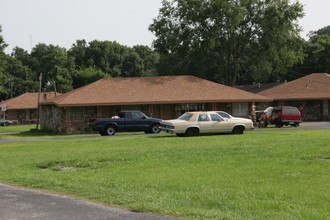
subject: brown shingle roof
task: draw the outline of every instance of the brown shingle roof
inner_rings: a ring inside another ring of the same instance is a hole
[[[55,104],[59,106],[91,106],[114,105],[154,104],[177,103],[188,103],[227,102],[272,101],[272,99],[233,88],[192,76],[161,76],[157,77],[120,78],[107,78],[101,79],[95,82],[62,95],[49,100],[42,104]]]
[[[284,83],[285,82],[278,82],[276,83],[260,83],[252,85],[239,85],[234,87],[238,89],[239,89],[256,94],[261,92],[272,88],[280,85]]]
[[[324,99],[330,99],[330,74],[324,73],[314,73],[298,79],[297,79],[287,83],[265,91],[259,93],[257,94],[273,98],[275,100],[301,100]]]
[[[0,102],[0,105],[5,104],[6,104],[7,108],[7,110],[11,110],[28,109],[37,109],[38,97],[38,93],[25,93],[21,95],[2,102]],[[40,102],[44,101],[45,95],[46,94],[47,99],[51,98],[55,96],[55,93],[53,92],[49,92],[45,93],[41,93],[40,96]]]

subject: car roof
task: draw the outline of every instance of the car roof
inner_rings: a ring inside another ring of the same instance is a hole
[[[197,114],[205,114],[212,113],[216,113],[216,111],[195,111],[197,112],[189,111],[191,112],[186,112],[184,113]]]

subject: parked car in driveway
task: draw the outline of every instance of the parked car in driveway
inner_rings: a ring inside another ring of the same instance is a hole
[[[174,133],[178,136],[197,136],[200,134],[225,133],[243,134],[244,130],[248,130],[253,129],[253,124],[252,120],[232,120],[226,119],[222,117],[217,113],[213,111],[207,112],[187,112],[182,115],[178,118],[173,120],[166,120],[160,123],[160,130],[170,133]]]
[[[111,118],[94,118],[90,119],[90,125],[89,123],[90,130],[99,132],[101,136],[114,135],[118,131],[143,131],[146,133],[160,133],[159,124],[162,120],[155,118],[151,118],[147,116],[142,112],[137,110],[128,110],[126,111],[121,111],[118,115]]]
[[[262,114],[261,113],[260,120],[265,128],[266,127],[270,124],[274,124],[277,127],[283,127],[284,125],[289,126],[287,125],[298,126],[302,121],[302,117],[301,113],[296,107],[288,106],[279,106],[277,107],[270,107],[266,108]]]

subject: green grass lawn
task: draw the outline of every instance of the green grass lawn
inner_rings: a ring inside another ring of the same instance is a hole
[[[21,132],[25,132],[30,130],[31,129],[35,129],[36,127],[36,125],[11,125],[9,126],[0,126],[0,134],[3,133]]]
[[[0,182],[41,189],[61,193],[139,212],[149,212],[166,216],[175,216],[185,219],[327,219],[330,215],[329,207],[330,201],[330,130],[247,132],[243,135],[222,135],[181,138],[171,135],[79,139],[48,141],[19,142],[0,144]]]

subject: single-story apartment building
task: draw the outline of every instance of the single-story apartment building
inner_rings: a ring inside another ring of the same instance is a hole
[[[271,98],[274,100],[273,103],[269,103],[273,106],[278,106],[285,105],[294,106],[298,108],[302,113],[304,121],[313,121],[330,120],[330,74],[326,73],[314,73],[304,77],[291,81],[270,89],[257,93],[257,94]]]
[[[4,117],[8,120],[12,120],[15,124],[28,124],[35,123],[37,119],[37,115],[38,99],[39,94],[37,93],[25,93],[19,96],[0,102],[0,106],[5,106],[6,111],[1,111],[0,116],[1,119],[5,118]],[[41,93],[40,96],[40,102],[45,101],[50,98],[54,97],[57,95],[53,92],[47,92],[45,93]]]
[[[223,110],[228,112],[235,116],[246,117],[253,115],[255,102],[272,102],[271,98],[247,92],[227,86],[192,76],[187,75],[185,76],[169,76],[147,77],[111,78],[105,78],[62,95],[49,99],[41,104],[41,114],[40,123],[42,128],[51,129],[59,132],[68,133],[79,133],[88,131],[88,126],[90,118],[108,118],[116,115],[122,110],[140,110],[152,117],[164,119],[169,119],[176,118],[186,111],[211,110]]]

